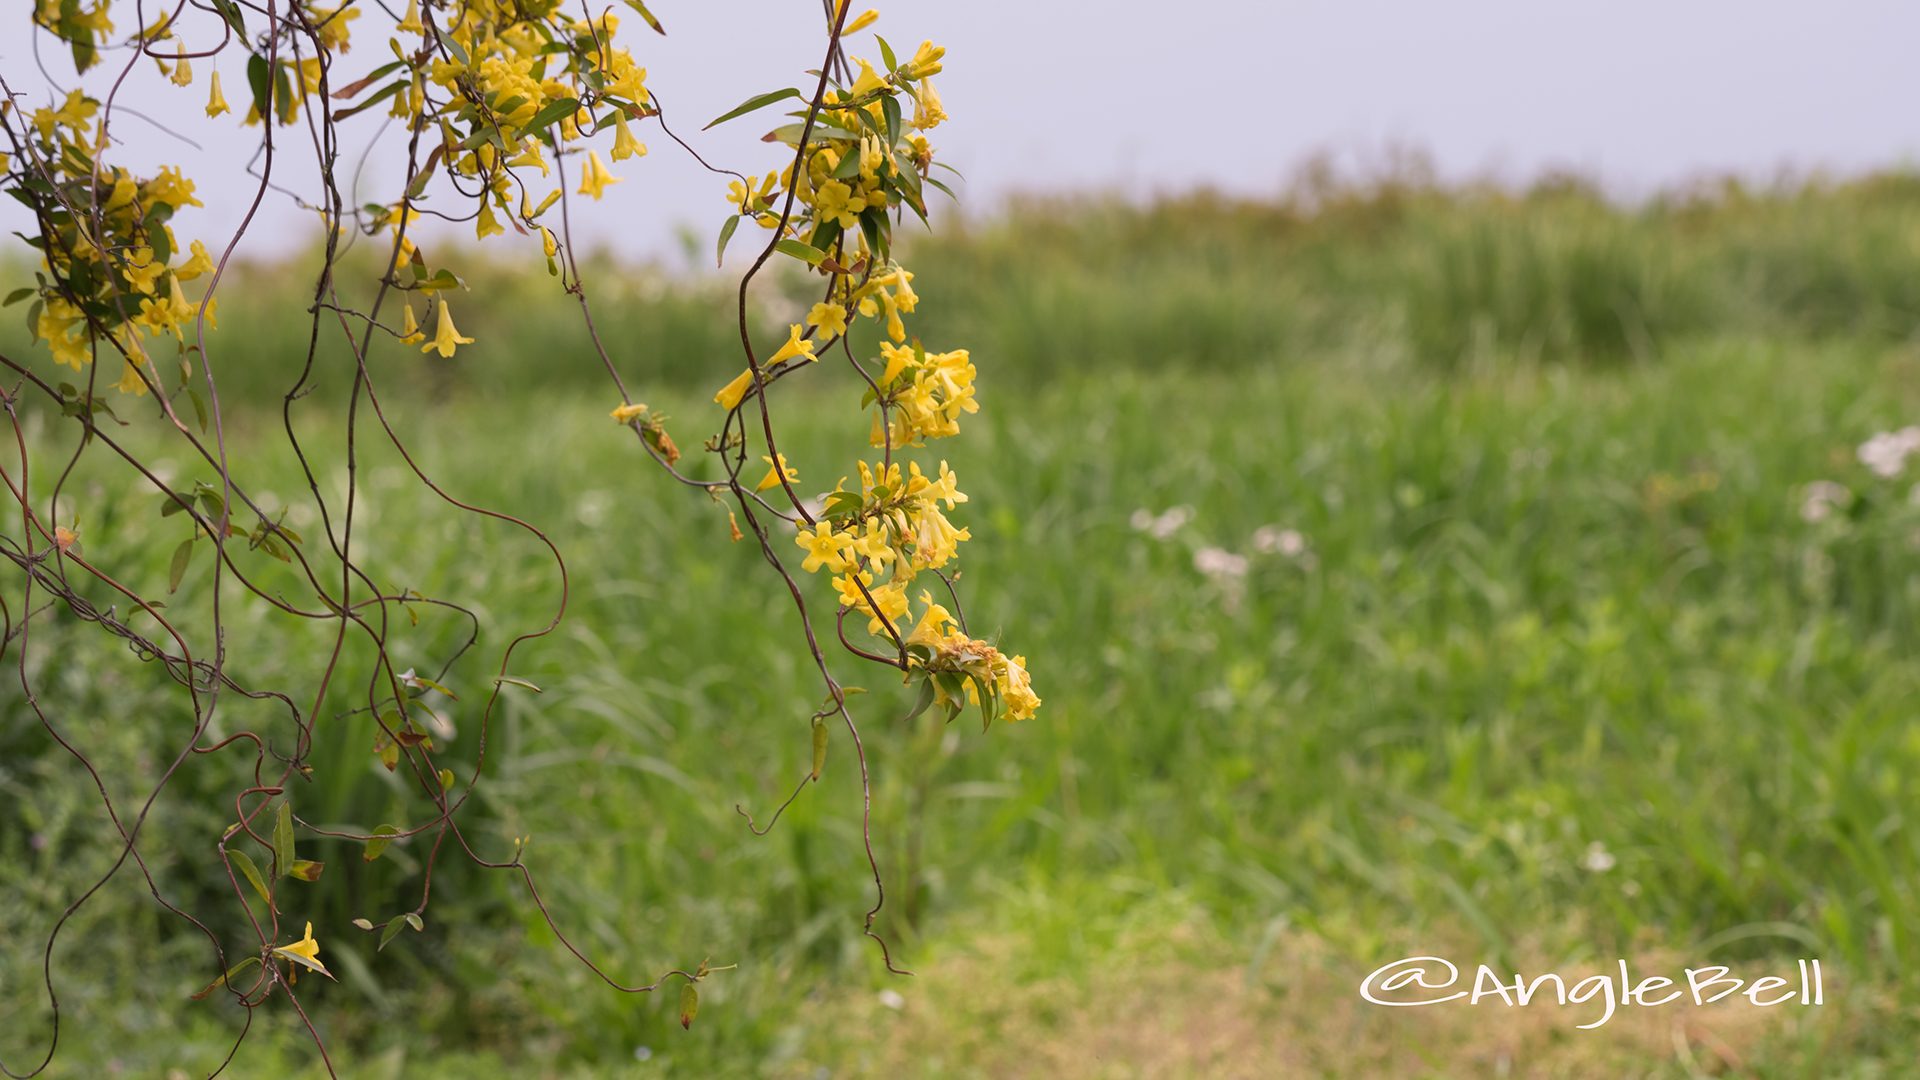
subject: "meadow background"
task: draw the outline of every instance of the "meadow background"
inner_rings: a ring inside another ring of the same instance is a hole
[[[1868,469],[1857,447],[1920,418],[1920,176],[1897,172],[1841,183],[1699,184],[1626,206],[1567,176],[1522,189],[1311,175],[1283,197],[1026,200],[911,243],[928,345],[973,349],[984,410],[927,459],[949,458],[968,492],[967,614],[1029,656],[1046,707],[1022,725],[903,723],[905,693],[848,662],[875,770],[876,840],[891,899],[880,923],[916,977],[888,977],[858,929],[869,899],[851,758],[837,740],[825,776],[766,838],[750,835],[734,806],[769,809],[805,765],[814,687],[787,600],[750,545],[729,543],[725,511],[670,484],[605,417],[613,401],[571,303],[544,274],[435,253],[472,271],[454,310],[477,343],[448,361],[389,346],[373,358],[385,399],[430,472],[457,495],[527,517],[556,537],[576,580],[568,619],[514,665],[548,692],[510,697],[469,832],[500,845],[526,833],[550,903],[588,952],[625,976],[701,961],[741,966],[709,982],[693,1030],[678,1029],[674,1000],[615,995],[564,955],[509,880],[443,862],[427,929],[377,953],[348,920],[409,905],[419,858],[403,844],[369,867],[354,846],[303,842],[330,870],[301,894],[339,982],[308,995],[348,1076],[1622,1075],[1901,1076],[1920,1051],[1911,968],[1920,958],[1920,836],[1912,828],[1920,507],[1911,472]],[[232,1007],[186,998],[206,981],[204,943],[180,932],[125,873],[71,927],[59,955],[67,1017],[55,1077],[204,1075],[239,1024]],[[0,700],[0,1057],[37,1060],[46,1027],[38,957],[49,918],[112,857],[87,779],[45,736],[9,679]],[[1764,975],[1817,955],[1829,971],[1825,1008],[1642,1011],[1584,1033],[1591,1010],[1376,1010],[1356,1000],[1358,979],[1387,960],[1424,951],[1531,972],[1604,970],[1623,955],[1653,974],[1709,961]],[[364,446],[360,541],[389,584],[473,601],[484,637],[448,682],[477,692],[508,636],[546,621],[558,594],[536,544],[438,505],[386,449]],[[737,368],[724,278],[600,258],[588,272],[598,323],[627,379],[693,451],[718,419],[709,394]],[[55,718],[94,754],[117,794],[142,791],[188,719],[152,669],[62,615],[39,626],[29,666]],[[279,432],[279,399],[303,346],[303,270],[248,264],[224,288],[216,357],[233,440],[301,528],[300,484]],[[171,895],[217,925],[240,925],[211,851],[235,777],[216,759],[181,774],[148,829],[150,857]],[[184,528],[94,460],[70,484],[89,555],[158,593]],[[396,794],[363,717],[323,723],[302,814],[364,829]],[[823,367],[775,397],[802,476],[822,480],[864,447],[852,374]],[[247,682],[311,684],[323,636],[234,607],[231,664]],[[289,1011],[262,1012],[234,1075],[310,1075],[311,1051]],[[338,444],[347,358],[322,349],[321,388],[296,411],[304,437]],[[463,629],[426,616],[396,652],[429,668]],[[190,481],[193,468],[135,405],[125,434]],[[803,283],[789,278],[755,297],[763,330],[797,312]],[[44,449],[72,445],[72,425],[30,401],[26,431]],[[0,349],[51,368],[7,312]],[[203,559],[173,606],[205,604]]]

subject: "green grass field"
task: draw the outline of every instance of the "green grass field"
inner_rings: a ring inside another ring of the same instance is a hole
[[[929,344],[974,346],[984,407],[959,440],[930,448],[963,478],[967,616],[1029,657],[1045,709],[1021,725],[899,723],[911,701],[882,671],[844,662],[875,767],[876,843],[891,897],[880,923],[916,977],[888,977],[858,929],[869,900],[851,755],[836,740],[825,776],[765,838],[750,834],[735,804],[764,813],[805,769],[816,688],[777,577],[728,531],[725,509],[669,483],[614,424],[584,349],[548,375],[513,371],[566,309],[549,298],[512,325],[473,298],[475,345],[450,364],[397,351],[377,359],[412,447],[448,491],[548,529],[569,561],[574,601],[557,633],[519,652],[514,671],[547,691],[510,698],[470,832],[499,851],[523,834],[555,914],[595,958],[631,978],[705,959],[740,967],[708,982],[698,1023],[681,1032],[674,999],[615,995],[563,954],[508,878],[446,864],[426,929],[378,952],[348,921],[410,907],[420,859],[405,845],[368,867],[352,845],[302,844],[330,865],[307,910],[340,982],[308,993],[346,1076],[1642,1075],[1898,1076],[1920,1052],[1909,972],[1920,957],[1920,844],[1907,819],[1920,766],[1916,477],[1881,478],[1856,461],[1856,445],[1920,416],[1920,185],[1891,177],[1837,191],[1726,194],[1623,212],[1575,191],[1512,196],[1387,188],[1311,207],[1192,200],[1145,209],[1030,207],[919,246]],[[55,1077],[201,1075],[223,1056],[240,1022],[232,1005],[187,1000],[207,978],[204,950],[123,874],[62,939],[63,1044]],[[37,966],[47,919],[112,857],[86,777],[50,745],[8,677],[0,701],[0,1058],[37,1061],[47,1025]],[[1420,952],[1532,972],[1723,963],[1766,973],[1817,956],[1830,974],[1821,1009],[1645,1009],[1588,1032],[1589,1009],[1378,1009],[1354,992],[1374,966]],[[483,620],[480,647],[448,680],[477,696],[504,641],[549,619],[558,601],[551,564],[528,537],[451,512],[379,445],[363,445],[359,541],[386,585],[467,599]],[[54,716],[97,757],[117,797],[143,790],[188,717],[151,668],[67,617],[41,624],[29,668]],[[648,400],[692,448],[718,419],[707,396],[737,365],[707,324],[719,287],[691,280],[601,301]],[[212,854],[239,759],[195,761],[151,823],[151,857],[176,900],[240,933]],[[184,528],[94,454],[68,486],[89,557],[157,593]],[[316,531],[266,399],[289,345],[237,298],[221,333],[237,385],[233,439],[293,526]],[[323,720],[314,781],[293,794],[305,815],[365,829],[399,790],[370,754],[371,719]],[[864,447],[851,376],[825,369],[775,402],[791,460],[824,488]],[[310,686],[329,635],[233,605],[229,662],[244,681]],[[236,1062],[237,1076],[310,1075],[314,1060],[289,1012],[266,1009]],[[465,629],[429,613],[396,644],[397,660],[430,668]],[[125,435],[188,481],[200,475],[137,406]],[[338,374],[301,412],[306,436],[339,441]],[[49,453],[77,432],[36,405],[26,430]],[[184,617],[206,605],[204,553],[172,604]],[[490,276],[473,284],[497,298],[552,285]],[[1850,492],[1823,518],[1807,504],[1817,480]],[[265,709],[234,702],[234,723],[286,724]]]

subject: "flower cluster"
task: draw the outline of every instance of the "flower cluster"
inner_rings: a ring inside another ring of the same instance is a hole
[[[55,362],[80,370],[93,361],[96,341],[106,340],[122,359],[118,389],[142,394],[157,375],[144,337],[170,337],[178,354],[186,354],[184,328],[202,313],[201,305],[187,298],[182,286],[215,268],[208,250],[197,240],[183,251],[168,221],[181,208],[200,205],[192,182],[168,166],[145,178],[95,160],[105,140],[97,121],[101,103],[73,89],[58,106],[34,109],[23,124],[7,124],[14,154],[0,154],[8,189],[32,207],[38,219],[40,234],[27,240],[42,255],[37,287],[19,290],[7,302],[34,298],[28,321],[37,339],[47,342]],[[204,313],[213,324],[213,305],[209,302]]]
[[[800,529],[795,543],[806,552],[801,568],[807,572],[830,571],[843,609],[868,616],[869,632],[887,637],[907,656],[910,677],[923,675],[935,689],[934,703],[957,707],[961,699],[999,703],[1009,720],[1030,718],[1041,702],[1033,691],[1021,657],[1006,658],[992,645],[961,633],[946,608],[934,603],[929,589],[919,591],[921,614],[911,634],[903,629],[914,608],[908,591],[922,572],[944,568],[956,555],[958,545],[971,537],[968,529],[955,527],[943,512],[969,500],[945,460],[936,476],[928,477],[917,464],[873,464],[858,462],[859,490],[849,490],[844,477],[824,500],[821,519]],[[958,677],[960,681],[943,680],[942,675]]]
[[[903,62],[882,37],[877,39],[882,69],[857,56],[838,65],[850,78],[826,81],[819,99],[767,137],[791,148],[795,158],[785,169],[733,181],[719,243],[720,253],[744,219],[774,233],[768,245],[826,277],[824,293],[778,347],[717,391],[713,399],[732,414],[771,379],[840,346],[868,385],[861,407],[874,409],[868,442],[884,452],[879,463],[859,462],[857,491],[843,477],[812,514],[793,491],[799,475],[774,454],[759,489],[786,488],[798,513],[796,544],[805,552],[802,569],[832,573],[842,612],[868,616],[868,630],[890,642],[909,681],[922,680],[922,707],[939,703],[955,715],[968,701],[979,704],[986,718],[1028,719],[1040,705],[1021,657],[1007,657],[991,644],[971,637],[927,589],[911,592],[918,575],[945,567],[969,535],[944,513],[966,500],[944,460],[936,477],[893,460],[896,451],[959,434],[961,415],[977,412],[974,365],[967,350],[931,352],[909,335],[906,318],[919,306],[912,273],[892,259],[892,224],[904,210],[926,220],[925,189],[945,187],[930,175],[935,157],[927,133],[947,117],[931,79],[942,70],[944,50],[928,41]],[[878,357],[863,362],[855,356],[848,336],[858,320],[869,320],[879,329]],[[756,96],[721,120],[802,94],[788,90]],[[838,13],[844,35],[876,21],[873,10],[847,21],[844,1]]]

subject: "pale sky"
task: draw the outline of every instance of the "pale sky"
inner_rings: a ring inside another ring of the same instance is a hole
[[[968,176],[960,190],[968,212],[987,212],[1010,192],[1116,191],[1137,196],[1207,185],[1249,195],[1279,190],[1304,159],[1325,151],[1350,162],[1380,161],[1394,146],[1425,149],[1449,177],[1492,175],[1523,181],[1548,168],[1574,168],[1629,196],[1713,172],[1768,178],[1783,170],[1846,173],[1920,160],[1920,4],[1878,0],[1793,4],[1772,0],[1612,0],[1602,4],[1538,0],[1276,0],[1270,4],[1195,0],[1186,3],[882,0],[880,22],[853,40],[854,55],[874,55],[871,32],[883,33],[903,54],[926,37],[948,46],[947,71],[936,80],[952,120],[934,133],[940,156]],[[818,65],[822,46],[818,0],[650,0],[671,36],[659,39],[630,16],[622,30],[678,131],[718,164],[767,172],[781,155],[756,139],[772,125],[774,109],[702,134],[701,125],[753,93],[804,82],[803,69]],[[195,151],[126,116],[115,127],[129,163],[185,162],[208,206],[175,219],[176,232],[215,242],[236,226],[254,187],[241,169],[260,131],[203,117],[205,62],[195,62],[201,81],[189,90],[169,86],[149,64],[136,70],[123,100],[156,116],[163,102],[206,150]],[[623,179],[600,204],[576,202],[575,229],[630,254],[672,254],[676,225],[690,223],[707,251],[725,211],[723,180],[705,172],[651,126],[636,130],[654,153],[614,168]],[[248,245],[261,253],[303,245],[317,232],[315,220],[270,193]],[[16,90],[45,86],[13,10],[0,44],[0,72]],[[359,201],[393,199],[398,153],[371,159]],[[349,71],[388,58],[365,17]],[[378,108],[345,124],[345,144],[359,148],[378,127]],[[220,64],[230,99],[244,99],[243,64]],[[48,71],[71,83],[71,62],[48,49]],[[6,199],[0,229],[23,228],[19,207]]]

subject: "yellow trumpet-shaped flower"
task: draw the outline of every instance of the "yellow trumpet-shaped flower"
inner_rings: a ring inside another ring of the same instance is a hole
[[[745,370],[738,376],[714,395],[713,400],[727,410],[731,410],[738,406],[753,382],[753,374],[750,368]]]
[[[472,343],[474,339],[460,335],[451,317],[449,304],[443,299],[437,303],[438,315],[436,334],[434,340],[422,346],[422,352],[437,351],[443,358],[452,356],[457,345]]]
[[[852,34],[874,23],[880,15],[876,9],[869,9],[847,23],[842,29],[842,35]],[[842,8],[847,4],[843,1]]]
[[[946,51],[944,47],[936,46],[930,41],[924,41],[916,52],[915,56],[903,67],[902,75],[911,80],[920,80],[939,73],[943,68],[942,60]]]
[[[177,44],[176,64],[170,80],[176,85],[183,87],[189,86],[192,81],[192,72],[190,63],[185,54],[184,44]]]
[[[844,334],[847,329],[846,310],[839,303],[815,303],[809,311],[806,320],[808,324],[818,329],[823,335],[836,336]]]
[[[400,339],[401,344],[415,344],[424,340],[424,334],[420,329],[410,304],[403,304],[403,320],[402,335]]]
[[[223,96],[219,72],[217,70],[212,73],[210,81],[211,86],[209,99],[206,109],[206,114],[210,117],[216,117],[230,111],[230,107]]]
[[[790,483],[799,481],[799,473],[787,464],[784,454],[779,454],[777,466],[773,457],[762,455],[762,460],[769,464],[769,470],[765,477],[756,485],[755,491],[764,491],[781,485],[783,475],[786,482]]]
[[[632,404],[624,404],[612,410],[610,414],[612,419],[621,424],[628,424],[648,413],[648,406],[643,403],[634,403]]]
[[[930,78],[921,81],[917,89],[917,101],[913,122],[915,126],[923,130],[929,130],[948,118],[948,114],[944,110],[942,102]]]
[[[818,521],[810,533],[805,525],[799,526],[795,544],[807,552],[803,562],[803,570],[808,573],[817,572],[823,565],[836,575],[849,567],[845,554],[852,542],[845,534],[836,533],[830,521]],[[857,589],[849,588],[843,591],[852,592],[857,596]]]
[[[622,181],[608,173],[597,151],[590,151],[587,161],[583,169],[581,184],[576,193],[589,196],[597,201],[601,198],[606,187]]]
[[[505,233],[505,228],[498,221],[492,210],[491,206],[483,201],[479,210],[476,221],[477,239],[484,240],[491,235]]]
[[[634,138],[629,128],[625,111],[620,109],[616,114],[616,138],[611,153],[613,161],[620,161],[630,157],[645,156],[648,151],[646,146]]]
[[[817,361],[811,341],[802,338],[803,327],[799,324],[790,324],[789,339],[765,362],[770,366],[796,356],[802,357],[809,361]]]
[[[849,89],[848,97],[854,99],[884,91],[887,86],[886,81],[875,72],[870,62],[863,60],[857,60],[861,72]]]
[[[333,978],[330,973],[318,958],[319,946],[312,933],[312,925],[309,921],[305,926],[305,932],[302,940],[290,945],[274,947],[272,951],[275,955],[285,958],[328,977]]]
[[[409,0],[403,19],[395,28],[399,32],[424,35],[425,29],[420,20],[418,0]]]

